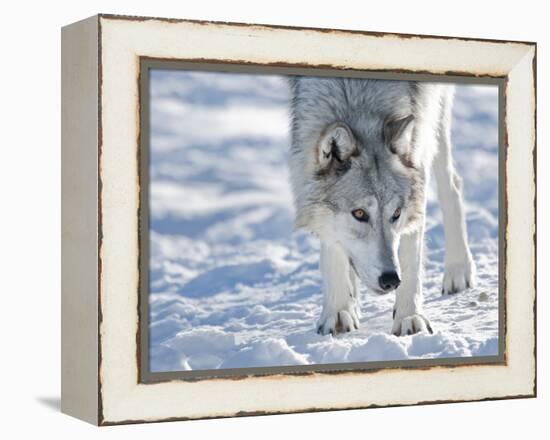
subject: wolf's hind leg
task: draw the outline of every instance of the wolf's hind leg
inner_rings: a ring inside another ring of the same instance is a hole
[[[438,195],[443,216],[445,243],[445,271],[443,281],[442,294],[448,294],[455,293],[473,286],[475,282],[475,266],[468,246],[468,242],[464,208],[462,196],[462,181],[456,172],[452,161],[450,131],[451,109],[452,96],[448,96],[444,105],[442,117],[439,127],[439,144],[438,151],[434,159],[433,168],[438,190]]]
[[[349,259],[339,245],[322,243],[321,250],[320,267],[322,276],[323,306],[322,312],[317,324],[317,332],[324,335],[348,332],[358,328],[360,316],[356,275],[350,264]]]
[[[397,336],[403,336],[425,331],[433,333],[429,320],[422,313],[423,296],[422,289],[422,272],[423,226],[418,231],[402,236],[399,248],[399,257],[401,269],[402,279],[401,283],[396,291],[396,298],[393,313],[393,320],[392,333]]]

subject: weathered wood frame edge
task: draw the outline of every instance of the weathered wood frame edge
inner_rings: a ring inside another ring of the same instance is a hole
[[[61,129],[62,157],[62,256],[61,391],[61,411],[94,424],[100,424],[99,367],[99,245],[101,240],[99,217],[99,144],[100,140],[99,89],[99,17],[95,16],[64,27],[61,34],[62,56],[62,108]]]

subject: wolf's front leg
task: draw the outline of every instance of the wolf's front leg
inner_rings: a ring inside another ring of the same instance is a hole
[[[401,336],[408,335],[423,331],[433,332],[429,321],[422,313],[422,304],[423,300],[422,287],[422,267],[423,227],[416,232],[406,235],[401,238],[399,250],[399,257],[401,269],[402,279],[401,283],[396,291],[396,299],[393,311],[393,320],[392,333],[397,336]]]
[[[468,244],[467,232],[465,218],[465,210],[462,197],[462,180],[454,169],[451,153],[450,124],[450,105],[448,105],[439,127],[439,149],[434,159],[433,166],[443,218],[445,241],[445,270],[442,290],[442,294],[453,294],[475,285],[476,269]]]
[[[442,294],[453,294],[474,286],[475,284],[476,268],[468,245],[463,202],[460,177],[450,170],[451,175],[445,174],[437,179],[440,203],[442,208],[445,239],[445,269],[442,290]]]
[[[358,328],[360,315],[355,273],[351,267],[347,256],[338,244],[330,244],[322,243],[321,251],[320,266],[322,276],[323,304],[323,309],[317,324],[317,332],[324,335],[351,331]]]

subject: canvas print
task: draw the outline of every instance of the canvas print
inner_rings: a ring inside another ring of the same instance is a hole
[[[149,72],[148,203],[148,352],[150,372],[169,372],[434,359],[471,358],[499,355],[499,91],[497,85],[332,77],[298,76],[154,68]]]

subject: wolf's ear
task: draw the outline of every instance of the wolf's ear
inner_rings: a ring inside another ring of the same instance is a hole
[[[342,162],[346,160],[351,156],[357,153],[357,145],[354,137],[350,129],[343,123],[338,122],[328,126],[321,136],[317,148],[317,160],[320,168],[323,169],[328,167],[332,161]]]
[[[393,154],[404,154],[408,152],[411,143],[414,124],[414,117],[412,114],[404,117],[395,118],[395,117],[387,119],[384,124],[383,134],[385,142],[389,147]]]

